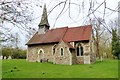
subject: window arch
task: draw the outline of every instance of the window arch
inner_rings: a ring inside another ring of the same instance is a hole
[[[77,49],[77,56],[83,56],[83,47],[82,46],[78,46]]]
[[[43,49],[39,49],[38,52],[38,54],[43,54],[44,52],[44,50]]]
[[[60,50],[60,55],[63,56],[64,55],[64,51],[62,47]]]

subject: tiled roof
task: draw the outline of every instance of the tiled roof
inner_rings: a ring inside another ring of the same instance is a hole
[[[38,32],[28,41],[27,45],[34,44],[39,44],[48,43],[59,42],[60,40],[64,40],[68,42],[79,41],[85,40],[89,40],[91,35],[92,29],[92,25],[89,25],[85,26],[73,27],[69,28],[67,27],[59,28],[48,30],[49,31],[44,34],[38,34]]]
[[[90,39],[90,37],[92,30],[92,26],[90,25],[86,25],[88,26],[82,26],[69,28],[66,33],[63,40],[68,41],[68,42],[75,41],[88,40]]]

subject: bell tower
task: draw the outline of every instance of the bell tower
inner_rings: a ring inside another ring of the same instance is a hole
[[[41,20],[38,26],[39,27],[38,30],[38,34],[44,34],[49,30],[50,26],[48,22],[48,18],[47,14],[46,3],[44,6],[42,15]]]

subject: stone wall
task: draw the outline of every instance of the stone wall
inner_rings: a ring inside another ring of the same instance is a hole
[[[45,58],[49,60],[51,62],[53,62],[53,54],[51,53],[53,53],[52,49],[53,51],[52,46],[53,48],[54,44],[46,44],[44,45],[40,45],[30,46],[28,47],[27,56],[27,60],[31,62],[36,62],[36,61],[40,62],[41,59]],[[42,51],[42,52],[41,53],[41,51]]]
[[[72,65],[72,56],[67,45],[63,42],[60,42],[56,48],[55,55],[54,56],[54,60],[55,64],[65,64]],[[61,48],[63,48],[63,56],[61,56]]]
[[[66,44],[66,43],[62,41],[62,42],[59,43],[55,45],[56,44],[50,44],[38,45],[30,46],[28,47],[27,56],[27,61],[32,62],[40,62],[40,60],[46,58],[44,59],[48,59],[49,62],[52,62],[56,64],[66,64],[70,65],[75,64],[84,64],[84,58],[83,56],[86,56],[90,56],[90,62],[94,62],[95,61],[95,57],[94,50],[93,51],[94,46],[92,41],[86,41],[82,42],[70,43],[73,45],[74,43],[75,49],[69,49],[69,48]],[[83,50],[84,52],[82,56],[77,56],[77,52],[76,47],[80,44],[83,48]],[[61,48],[63,49],[63,53],[64,53],[62,57],[61,54]],[[55,52],[53,55],[54,50],[53,52],[53,47],[55,46]]]
[[[84,57],[82,56],[78,56],[76,57],[77,59],[76,63],[79,64],[84,64]]]

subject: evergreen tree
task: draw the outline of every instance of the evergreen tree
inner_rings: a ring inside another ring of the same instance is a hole
[[[112,54],[118,58],[119,58],[120,50],[120,45],[119,38],[117,34],[117,30],[116,29],[112,29]]]

